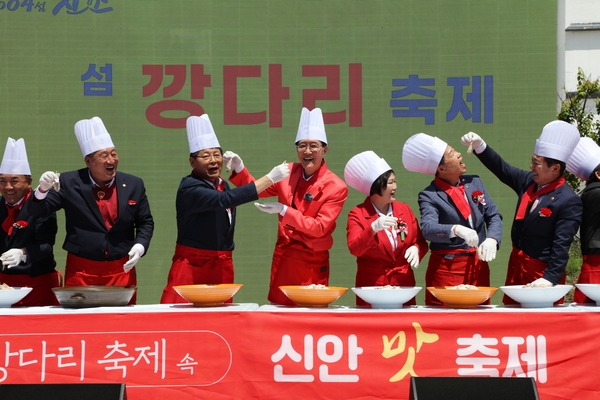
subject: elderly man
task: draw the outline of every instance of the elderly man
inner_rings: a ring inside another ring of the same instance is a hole
[[[0,170],[0,192],[3,196],[0,200],[0,219],[1,223],[0,238],[0,247],[2,267],[0,274],[0,282],[13,287],[31,287],[32,291],[14,306],[46,306],[59,304],[51,288],[61,286],[61,276],[55,269],[56,264],[53,254],[53,247],[57,230],[56,214],[52,213],[46,218],[34,218],[28,211],[29,200],[31,195],[31,174],[28,162],[24,140],[8,138]]]
[[[460,153],[439,138],[420,133],[409,138],[403,147],[402,160],[405,167],[410,171],[436,175],[429,186],[419,193],[418,200],[421,216],[421,227],[423,235],[430,243],[431,253],[426,273],[426,286],[456,286],[462,284],[481,286],[490,286],[490,272],[488,262],[494,260],[501,240],[502,226],[502,217],[478,176],[465,174],[467,170]],[[426,304],[431,305],[443,304],[427,291],[426,296]]]
[[[258,199],[257,194],[290,175],[288,165],[284,163],[275,167],[266,175],[252,183],[231,189],[227,183],[220,177],[223,165],[223,153],[208,115],[192,116],[187,119],[186,125],[189,149],[189,163],[192,168],[191,174],[183,178],[177,191],[176,204],[178,233],[175,252],[165,289],[161,298],[161,303],[177,303],[188,302],[172,289],[177,285],[234,283],[234,267],[232,257],[236,216],[236,206]],[[236,165],[237,170],[241,170],[240,165]]]
[[[279,222],[277,240],[272,260],[270,286],[268,300],[275,304],[292,305],[294,304],[278,287],[282,285],[291,285],[328,284],[329,274],[329,250],[333,244],[332,234],[336,225],[336,220],[340,213],[348,194],[348,189],[344,182],[327,168],[324,157],[328,150],[327,139],[321,110],[317,107],[311,111],[303,107],[295,143],[299,162],[290,164],[290,176],[259,194],[259,197],[278,196],[278,202],[256,203],[259,210],[272,214],[278,214]],[[237,186],[255,181],[244,167],[240,172],[234,172],[229,179]],[[235,153],[226,154],[233,165],[239,165],[243,162]]]
[[[119,159],[111,138],[101,119],[96,117],[76,122],[75,132],[87,168],[59,174],[47,170],[41,177],[31,209],[46,215],[61,209],[65,209],[66,235],[63,248],[68,252],[65,271],[65,286],[79,286],[96,285],[119,286],[136,285],[135,265],[147,251],[153,233],[154,225],[143,181],[137,177],[117,171]],[[135,304],[135,295],[130,303]]]
[[[510,165],[505,161],[475,133],[471,132],[461,137],[461,142],[466,146],[471,146],[479,160],[504,183],[518,195],[518,203],[512,226],[511,235],[513,249],[510,257],[506,279],[506,285],[519,285],[550,286],[565,282],[569,248],[580,225],[582,216],[582,203],[580,199],[569,186],[565,184],[564,173],[567,162],[579,142],[580,136],[575,127],[563,121],[553,121],[545,126],[539,139],[537,139],[529,171],[522,170]],[[503,304],[519,304],[505,294]]]

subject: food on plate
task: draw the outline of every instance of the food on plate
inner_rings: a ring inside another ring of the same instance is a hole
[[[448,289],[455,290],[478,290],[477,286],[466,284],[459,284],[461,285],[451,286],[453,287],[448,287]]]
[[[309,284],[311,285],[306,285],[300,286],[300,288],[313,289],[327,289],[327,286],[322,284]]]
[[[529,284],[524,285],[523,288],[548,288],[553,287],[552,285],[544,284],[538,283],[540,284],[527,283]]]
[[[4,283],[3,282],[0,286],[0,290],[14,290],[14,288]]]
[[[386,285],[382,286],[377,286],[373,288],[375,289],[400,289],[400,287],[398,286],[389,285]]]

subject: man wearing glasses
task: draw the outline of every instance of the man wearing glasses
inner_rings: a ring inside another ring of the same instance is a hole
[[[5,151],[0,168],[0,192],[3,196],[0,200],[0,260],[2,264],[2,270],[0,274],[0,282],[12,287],[31,287],[32,291],[14,306],[43,306],[60,305],[51,288],[60,286],[61,277],[55,269],[56,264],[53,254],[53,247],[57,230],[56,215],[53,213],[45,218],[35,218],[28,211],[29,200],[31,196],[31,174],[28,162],[24,140],[8,138]]]
[[[91,285],[120,286],[137,285],[135,265],[147,251],[153,234],[154,225],[143,181],[138,177],[117,171],[119,159],[111,138],[101,119],[96,117],[76,122],[74,130],[87,168],[60,174],[50,171],[43,173],[30,209],[46,215],[62,208],[65,212],[66,235],[63,247],[68,253],[65,270],[65,286],[87,286]],[[136,298],[135,294],[129,304],[135,304]]]
[[[223,165],[223,154],[208,115],[204,114],[200,117],[192,116],[187,119],[186,126],[190,154],[189,161],[192,170],[191,174],[183,178],[177,191],[176,206],[178,235],[174,254],[166,286],[161,297],[161,303],[168,304],[188,302],[172,288],[178,285],[234,283],[234,268],[232,258],[234,232],[236,217],[236,206],[258,199],[258,194],[289,175],[288,164],[282,164],[273,168],[271,172],[252,183],[232,189],[220,176]],[[235,169],[240,169],[240,165],[236,165]]]
[[[333,244],[332,234],[336,226],[336,220],[340,213],[347,198],[348,190],[344,182],[327,168],[324,158],[328,148],[322,113],[318,107],[311,111],[303,107],[295,143],[299,162],[290,164],[290,176],[266,190],[258,197],[278,196],[278,202],[255,203],[258,209],[269,214],[278,214],[279,219],[277,240],[272,260],[270,286],[268,299],[272,304],[294,305],[278,287],[284,285],[302,285],[319,284],[328,285],[329,273],[329,251]],[[230,177],[230,181],[237,186],[255,181],[246,168],[240,171],[236,170]],[[238,155],[226,152],[227,159],[236,165],[242,163]]]

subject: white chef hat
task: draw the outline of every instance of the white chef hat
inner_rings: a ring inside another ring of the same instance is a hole
[[[17,140],[9,137],[7,141],[5,150],[0,168],[0,174],[23,175],[31,175],[31,173],[28,161],[24,139],[21,138]]]
[[[190,153],[194,153],[198,151],[210,148],[219,148],[221,147],[219,143],[209,117],[206,113],[200,116],[191,116],[187,118],[186,125],[187,135]]]
[[[392,169],[385,160],[372,151],[366,151],[353,156],[347,163],[344,170],[344,178],[348,186],[349,186],[368,196],[370,195],[370,190],[375,180],[384,173]]]
[[[410,171],[414,172],[418,172],[426,174],[435,174],[448,146],[447,143],[440,139],[423,133],[419,133],[410,137],[404,144],[402,154],[402,161],[405,168]]]
[[[534,152],[535,155],[551,158],[566,163],[579,142],[580,135],[576,127],[564,121],[556,120],[545,125],[540,136],[536,141]]]
[[[310,139],[317,140],[327,144],[327,140],[323,118],[322,112],[320,108],[314,108],[311,112],[306,108],[302,108],[301,116],[295,142],[296,143],[301,140]]]
[[[593,171],[600,163],[600,147],[596,144],[592,138],[586,137],[582,137],[566,164],[566,170],[583,180],[587,180]]]
[[[84,157],[99,150],[115,147],[109,134],[100,118],[96,116],[91,119],[84,119],[77,122],[74,127],[75,134],[82,153]]]

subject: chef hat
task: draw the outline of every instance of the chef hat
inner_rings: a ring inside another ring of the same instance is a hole
[[[566,170],[583,180],[588,180],[588,179],[593,171],[600,163],[600,147],[596,144],[592,138],[586,137],[582,137],[566,164]]]
[[[317,140],[327,144],[327,139],[324,124],[322,112],[320,108],[314,108],[311,112],[306,108],[302,108],[301,116],[295,143],[301,140],[308,139]]]
[[[31,175],[30,167],[29,167],[25,144],[24,139],[21,138],[17,140],[9,137],[7,141],[5,150],[0,169],[0,174],[23,175]]]
[[[385,160],[372,151],[366,151],[353,156],[347,163],[344,170],[344,178],[348,186],[349,186],[368,196],[370,195],[370,190],[375,180],[384,173],[392,169]]]
[[[210,148],[219,148],[221,147],[219,143],[209,117],[206,113],[200,116],[189,116],[186,122],[186,128],[190,153],[194,153],[198,151]]]
[[[82,153],[84,157],[99,150],[115,147],[109,134],[100,118],[96,116],[91,119],[87,119],[81,120],[76,123],[74,128],[76,137]]]
[[[419,133],[410,137],[403,146],[402,159],[403,164],[406,169],[413,172],[418,172],[428,174],[435,174],[448,146],[446,142],[436,137],[433,137],[423,133]]]
[[[540,136],[536,141],[534,152],[535,155],[551,158],[566,163],[579,142],[580,135],[576,127],[566,122],[557,120],[549,123],[544,127]]]

